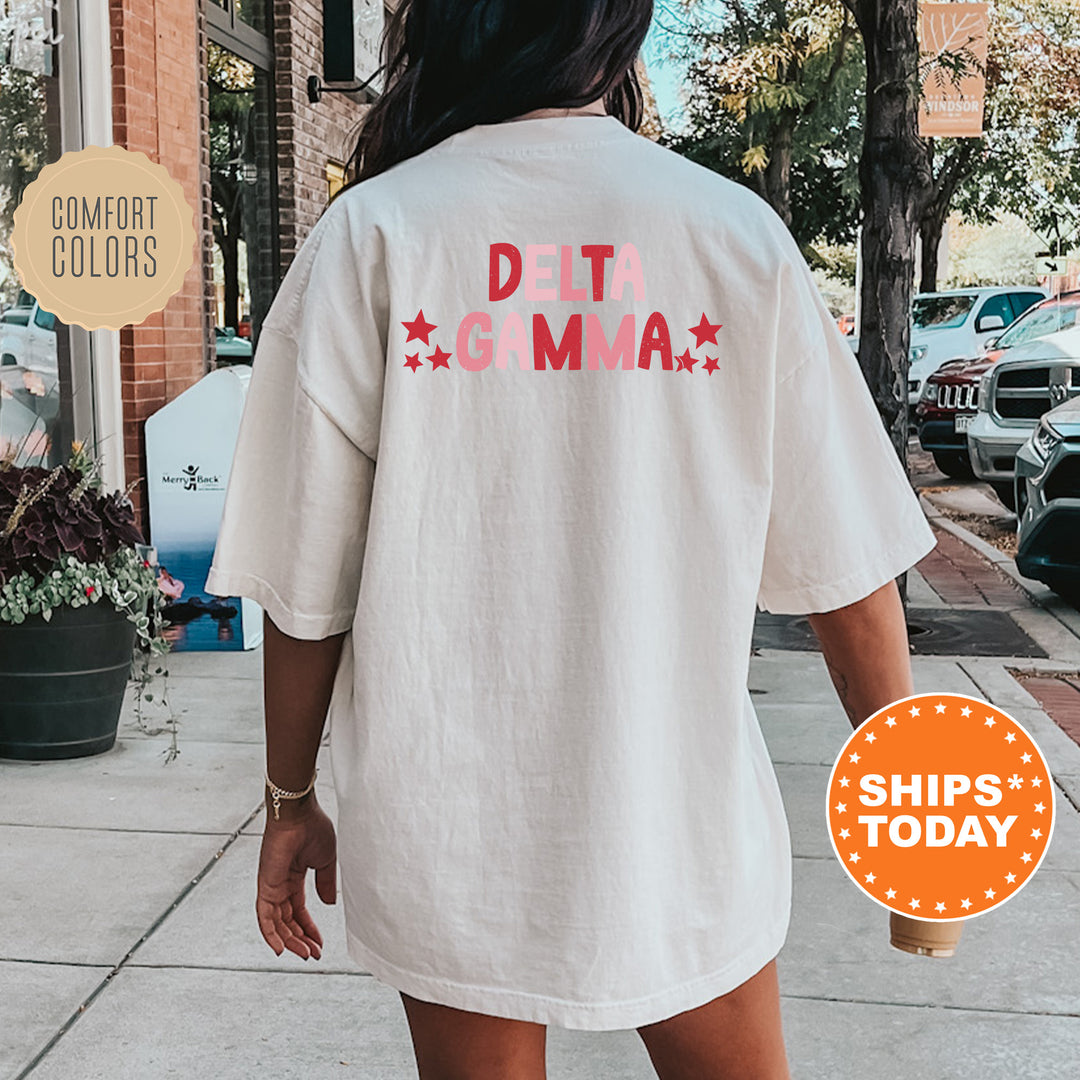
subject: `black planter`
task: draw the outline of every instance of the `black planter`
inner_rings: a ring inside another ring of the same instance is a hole
[[[76,608],[65,606],[54,609],[48,622],[37,613],[20,624],[0,623],[0,757],[30,760],[60,759],[92,755],[109,750],[115,742],[124,694],[130,675],[136,626],[106,600]]]

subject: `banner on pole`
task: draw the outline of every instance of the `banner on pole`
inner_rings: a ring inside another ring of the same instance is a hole
[[[928,2],[920,4],[919,19],[920,68],[923,97],[918,106],[919,136],[978,137],[983,134],[985,91],[985,68],[987,56],[988,8],[987,3],[955,3]]]

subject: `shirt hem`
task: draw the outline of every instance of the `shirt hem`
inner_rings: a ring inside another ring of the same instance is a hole
[[[352,929],[346,928],[347,951],[351,957],[384,984],[418,999],[493,1016],[576,1030],[626,1030],[658,1022],[702,1005],[737,988],[777,957],[786,941],[788,926],[786,922],[781,933],[772,933],[720,969],[646,997],[612,1002],[582,1002],[501,988],[462,983],[401,968],[380,955],[360,939]]]

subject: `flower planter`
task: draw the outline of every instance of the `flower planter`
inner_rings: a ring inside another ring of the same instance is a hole
[[[49,622],[38,613],[17,624],[0,623],[0,757],[33,760],[72,758],[105,752],[114,745],[126,686],[130,677],[136,625],[107,601],[78,607],[64,606],[54,608]]]

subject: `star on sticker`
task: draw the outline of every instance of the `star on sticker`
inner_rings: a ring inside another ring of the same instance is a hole
[[[1042,781],[1040,777],[1034,776],[1030,782],[1032,787],[1036,788],[1041,786]]]
[[[437,345],[434,353],[426,358],[432,361],[432,370],[442,367],[449,369],[448,359],[452,354],[442,349]]]
[[[873,743],[876,739],[877,736],[872,732],[868,732],[865,737],[866,741]]]
[[[694,363],[698,362],[696,358],[692,357],[688,347],[684,353],[675,357],[678,362],[678,366],[676,370],[686,370],[692,373]]]
[[[1040,839],[1042,834],[1040,829],[1036,828],[1032,830],[1031,837],[1035,839]]]
[[[946,906],[944,902],[939,901],[935,906],[935,910],[939,912],[945,912]]]
[[[887,726],[891,727],[895,726],[897,722],[894,717],[890,716],[885,721]]]
[[[713,344],[718,344],[716,334],[723,324],[711,324],[707,319],[703,312],[698,326],[689,328],[689,332],[695,335],[696,340],[695,347],[701,347],[705,342],[709,342]]]
[[[918,707],[912,707],[909,711],[910,715],[913,717],[920,715],[920,711]]]
[[[909,902],[909,906],[914,910],[920,906],[920,902],[917,898],[912,898]]]
[[[961,901],[961,906],[964,910],[971,908],[971,902],[969,898],[965,898],[965,899]]]
[[[1014,732],[1009,732],[1005,737],[1005,741],[1010,743],[1014,742],[1016,737]]]
[[[432,330],[436,329],[436,324],[427,323],[421,308],[416,318],[411,321],[402,321],[402,325],[409,331],[406,343],[413,340],[422,340],[425,345],[430,345],[429,336]]]
[[[845,829],[840,830],[839,834],[838,834],[841,839],[847,839],[850,834],[849,830],[845,828]]]
[[[1021,860],[1026,863],[1030,862],[1032,858],[1031,854],[1027,852],[1023,852],[1021,856]]]
[[[718,370],[719,364],[719,356],[715,357],[710,357],[706,354],[703,371],[704,369],[710,376],[714,371]]]
[[[970,707],[965,706],[962,710],[960,710],[962,716],[966,717],[970,716],[972,711]]]
[[[1026,763],[1030,763],[1031,759],[1031,753],[1026,753],[1022,755],[1022,762],[1026,764]]]
[[[891,888],[886,891],[886,898],[891,899],[895,898],[896,894],[896,890]]]
[[[407,355],[404,365],[414,371],[418,368],[423,366],[418,353],[410,355]]]
[[[846,812],[846,803],[838,803],[835,808],[837,813],[841,813]]]
[[[841,787],[848,787],[851,781],[846,776],[839,778],[839,783]]]
[[[1013,883],[1016,879],[1016,875],[1010,872],[1005,877],[1007,883]]]
[[[984,894],[987,899],[994,899],[996,895],[995,891],[992,889],[987,889]]]
[[[853,763],[858,763],[860,758],[857,752],[853,752],[853,753],[849,755],[849,761]]]
[[[873,884],[877,878],[875,876],[872,872],[865,875],[865,881],[869,884]]]
[[[935,711],[939,714],[943,714],[946,710],[946,706],[942,703],[938,703],[935,707]]]
[[[860,862],[860,855],[856,852],[852,852],[849,856],[850,861],[854,863]]]
[[[1034,811],[1038,813],[1043,813],[1045,809],[1045,805],[1041,802],[1034,804]]]
[[[984,726],[991,727],[995,725],[996,721],[991,716],[987,716],[984,722]]]

